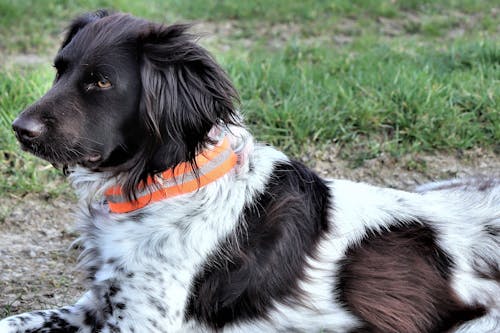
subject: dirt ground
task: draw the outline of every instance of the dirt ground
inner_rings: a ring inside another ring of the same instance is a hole
[[[57,307],[76,301],[84,289],[75,268],[78,252],[70,247],[77,236],[73,231],[72,208],[75,204],[68,194],[57,198],[47,198],[40,195],[28,195],[22,198],[11,196],[4,198],[0,203],[0,301],[0,317],[29,310]],[[406,156],[400,159],[384,156],[365,162],[361,167],[351,169],[348,162],[338,159],[336,150],[326,151],[311,150],[302,160],[324,177],[343,178],[403,189],[410,189],[416,185],[435,180],[484,174],[500,176],[500,155],[490,152],[485,152],[480,149],[455,155],[420,155]]]

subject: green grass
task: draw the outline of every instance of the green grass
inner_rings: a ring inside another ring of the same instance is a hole
[[[64,27],[75,14],[104,7],[128,12],[157,21],[170,22],[187,20],[204,21],[222,27],[207,44],[230,74],[241,94],[243,112],[249,125],[259,139],[278,146],[293,155],[300,155],[306,146],[339,145],[344,158],[358,160],[374,157],[383,152],[398,156],[407,153],[463,150],[476,148],[498,149],[500,138],[500,46],[497,29],[500,19],[490,14],[496,2],[491,0],[395,1],[391,0],[371,1],[356,0],[316,1],[259,0],[255,1],[213,0],[129,2],[124,0],[54,1],[0,0],[0,57],[13,60],[18,53],[54,54]],[[46,184],[59,184],[57,174],[40,161],[20,152],[10,129],[10,123],[19,112],[49,88],[53,73],[49,63],[27,68],[10,60],[0,66],[0,151],[2,155],[0,191],[17,194],[34,191],[58,191],[58,185],[46,190]]]
[[[249,1],[227,0],[160,0],[138,1],[116,0],[0,0],[0,49],[6,52],[22,52],[48,50],[60,37],[62,27],[68,24],[73,16],[100,8],[123,11],[166,23],[185,19],[217,22],[231,20],[244,27],[251,33],[257,27],[281,23],[301,24],[301,34],[319,35],[332,32],[332,25],[344,18],[358,19],[360,30],[369,31],[377,28],[377,21],[381,17],[405,20],[409,13],[421,16],[422,22],[410,24],[410,28],[434,36],[449,30],[458,19],[463,20],[462,16],[451,17],[449,13],[481,14],[477,29],[495,34],[499,20],[491,15],[491,10],[495,5],[495,0],[443,0],[439,1],[423,0],[306,0],[300,1],[278,0],[259,0]]]
[[[26,153],[21,152],[11,130],[11,123],[17,113],[41,95],[48,89],[52,80],[53,72],[50,67],[39,67],[37,68],[9,68],[0,70],[0,90],[2,94],[0,101],[0,157],[3,161],[0,165],[0,193],[9,193],[20,194],[30,192],[43,192],[50,195],[58,193],[61,189],[60,175],[48,164]]]
[[[409,50],[406,43],[391,45],[368,45],[365,52],[352,55],[341,55],[332,49],[291,45],[281,50],[270,53],[254,51],[228,65],[230,71],[240,89],[247,119],[259,137],[298,154],[303,146],[312,143],[336,142],[347,148],[346,154],[358,153],[371,155],[386,151],[396,154],[408,152],[453,149],[468,149],[478,145],[494,147],[500,140],[500,48],[494,43],[470,43],[451,45],[448,49],[423,47]]]

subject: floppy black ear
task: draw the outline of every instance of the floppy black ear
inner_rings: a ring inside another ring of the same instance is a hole
[[[62,50],[66,45],[70,43],[79,30],[81,29],[89,23],[109,15],[110,14],[107,10],[101,9],[94,12],[88,13],[78,17],[74,20],[72,22],[68,28],[64,40],[61,45],[60,50]]]
[[[140,38],[141,57],[140,62],[140,73],[143,87],[141,105],[141,114],[149,132],[153,137],[155,146],[159,147],[150,162],[150,171],[158,171],[172,167],[182,161],[193,161],[197,152],[207,141],[207,134],[214,125],[236,123],[235,104],[238,100],[237,92],[224,71],[215,61],[207,51],[193,41],[195,37],[186,32],[190,25],[176,25],[166,26],[155,24],[150,24]]]

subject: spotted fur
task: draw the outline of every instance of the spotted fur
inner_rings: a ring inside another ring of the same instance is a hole
[[[500,328],[500,181],[495,178],[456,180],[422,186],[412,193],[341,180],[325,180],[270,146],[255,143],[235,110],[236,93],[220,66],[185,33],[186,27],[157,25],[131,16],[100,11],[75,20],[57,57],[58,77],[52,89],[14,121],[14,128],[23,148],[52,162],[66,165],[79,200],[76,212],[81,252],[79,264],[85,274],[89,289],[73,306],[14,315],[0,321],[0,333],[36,332],[123,333],[156,332],[443,332],[498,332]],[[200,150],[217,141],[219,133],[224,132],[238,158],[237,165],[225,176],[193,192],[162,200],[135,211],[119,214],[110,212],[102,193],[120,183],[132,199],[135,187],[150,174],[192,160]],[[92,81],[103,61],[113,88],[99,91]],[[74,92],[83,87],[91,92]]]

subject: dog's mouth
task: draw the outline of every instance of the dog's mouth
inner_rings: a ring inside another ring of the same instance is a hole
[[[45,118],[42,120],[24,111],[12,122],[12,127],[21,149],[49,162],[58,168],[69,167],[80,165],[91,169],[95,169],[101,165],[109,155],[106,151],[106,144],[98,142],[94,139],[81,133],[70,126],[62,126],[71,135],[64,135],[62,130],[54,125],[54,120],[50,118]]]
[[[89,155],[84,159],[91,163],[95,163],[101,161],[102,159],[102,155],[98,153],[94,153]]]
[[[91,154],[93,155],[86,156],[81,159],[77,161],[52,161],[46,158],[43,158],[48,161],[57,169],[62,171],[65,176],[67,176],[72,168],[77,165],[80,165],[88,169],[93,170],[99,170],[102,158],[100,154]]]
[[[83,156],[80,160],[73,164],[83,165],[81,166],[83,166],[90,169],[97,169],[100,165],[102,161],[102,155],[98,153],[91,153]]]
[[[78,165],[91,169],[97,169],[103,161],[103,155],[98,152],[91,152],[87,153],[77,150],[79,149],[64,146],[64,149],[58,149],[53,145],[45,145],[35,142],[24,142],[19,140],[21,149],[49,162],[58,169],[64,170],[66,168]]]
[[[85,145],[86,140],[77,141],[59,136],[61,137],[49,139],[45,137],[28,140],[18,137],[21,149],[52,164],[55,168],[60,170],[65,174],[76,166],[81,166],[95,172],[100,172],[112,170],[117,171],[127,170],[131,164],[127,163],[133,158],[134,151],[127,148],[127,145],[123,144],[98,146],[94,145],[90,146]]]

